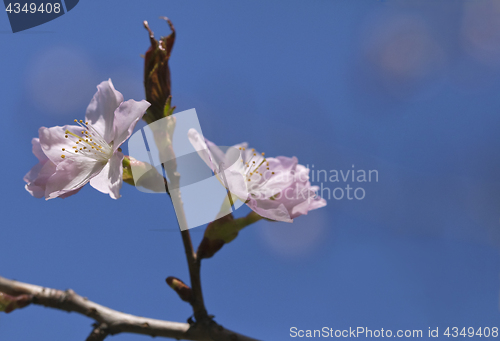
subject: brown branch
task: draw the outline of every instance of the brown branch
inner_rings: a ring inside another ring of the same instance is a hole
[[[188,263],[189,270],[190,276],[191,287],[193,294],[193,298],[191,303],[196,321],[202,321],[207,319],[208,317],[207,311],[204,304],[201,282],[200,266],[201,264],[198,260],[194,251],[192,244],[189,230],[181,231],[184,246]]]
[[[182,240],[185,251],[190,277],[190,282],[193,293],[193,297],[191,303],[196,321],[199,322],[207,323],[209,319],[205,306],[203,296],[201,282],[200,266],[201,264],[198,260],[192,244],[190,233],[188,229],[181,231]],[[170,171],[169,178],[175,188],[179,186],[180,179],[180,175],[178,172]],[[184,211],[182,210],[176,210],[177,217],[179,221],[179,226],[188,227]],[[171,193],[171,199],[176,201],[179,208],[183,206],[181,195],[179,191],[175,191],[177,196],[173,198]],[[169,170],[167,166],[167,174]]]
[[[177,339],[207,341],[213,340],[228,341],[257,341],[255,339],[236,333],[224,328],[213,321],[209,323],[199,323],[191,324],[159,320],[131,315],[114,310],[91,301],[70,290],[63,291],[15,281],[0,277],[0,292],[15,296],[25,294],[32,295],[32,303],[56,309],[82,314],[96,321],[97,326],[86,340],[104,340],[105,336],[121,333],[130,333],[171,338]]]

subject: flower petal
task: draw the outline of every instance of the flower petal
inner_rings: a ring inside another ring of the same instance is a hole
[[[85,120],[90,123],[95,130],[104,138],[107,143],[110,143],[114,137],[114,116],[115,111],[123,101],[123,95],[115,89],[110,79],[102,82],[97,87],[98,90],[87,108],[86,113]]]
[[[293,207],[291,211],[291,218],[295,218],[301,215],[307,215],[308,211],[309,211],[326,206],[326,200],[323,198],[318,198],[316,199],[310,198]]]
[[[122,186],[123,180],[123,167],[122,162],[124,157],[123,153],[119,152],[115,152],[101,172],[94,177],[90,181],[90,185],[97,190],[103,193],[109,194],[111,198],[116,199],[120,198],[120,190]]]
[[[47,162],[41,162],[37,164],[25,175],[24,180],[27,184],[25,185],[25,189],[33,196],[37,198],[41,198],[44,196],[45,192],[45,186],[40,186],[35,184],[35,181],[43,167]],[[49,162],[52,164],[50,161]]]
[[[210,141],[205,139],[207,145],[211,153],[212,161],[216,164],[218,168],[220,167],[221,163],[224,163],[227,168],[229,162],[227,161],[226,156],[226,155],[217,145]]]
[[[49,161],[47,157],[44,153],[42,149],[38,138],[32,138],[32,151],[39,161],[24,177],[23,179],[26,183],[25,188],[31,195],[37,198],[43,197],[45,192],[45,184],[41,185],[35,184],[35,182],[47,162],[53,165],[53,163]]]
[[[288,222],[293,222],[287,210],[282,203],[273,207],[273,203],[269,201],[259,201],[251,199],[247,204],[252,210],[261,216],[265,218],[277,221]]]
[[[70,191],[60,195],[59,197],[64,199],[77,193],[83,188],[81,187],[72,191]]]
[[[61,150],[64,148],[69,151],[72,146],[72,142],[76,139],[70,138],[65,138],[66,134],[65,131],[68,130],[76,135],[80,136],[82,128],[78,126],[73,126],[67,125],[62,127],[60,126],[50,127],[52,128],[41,127],[39,130],[39,140],[41,148],[43,152],[46,156],[50,160],[57,165],[64,160],[61,156],[63,154],[70,156],[72,154],[65,153]]]
[[[291,157],[279,156],[275,158],[270,158],[268,159],[270,166],[268,167],[273,168],[274,171],[283,172],[294,170],[298,163],[298,159],[295,157]]]
[[[45,161],[48,159],[44,152],[43,153],[42,147],[41,147],[39,138],[33,138],[32,141],[32,151],[33,153],[37,158],[40,162]]]
[[[23,180],[28,183],[31,182],[35,181],[38,176],[38,175],[46,162],[39,162],[24,176]]]
[[[264,171],[261,183],[265,183],[264,187],[273,191],[267,191],[277,193],[287,188],[293,184],[295,180],[294,172],[298,161],[295,157],[291,158],[285,157],[278,157],[276,158],[269,158],[265,159],[269,162],[268,171],[267,169]]]
[[[150,103],[144,100],[138,102],[134,100],[128,100],[128,101],[121,103],[114,113],[114,131],[113,146],[115,151],[122,143],[129,138],[133,131],[136,124],[139,120],[143,116],[147,109],[150,105]]]
[[[225,178],[221,178],[221,174],[217,175],[218,178],[222,185],[233,195],[237,197],[243,202],[246,202],[249,196],[249,193],[246,185],[244,176],[240,172],[231,170],[232,169],[227,169],[222,173]]]
[[[209,141],[204,139],[202,135],[196,130],[192,127],[188,132],[188,138],[192,145],[199,155],[207,165],[213,172],[217,169],[216,164],[211,160],[214,160],[214,156],[217,158],[225,158],[225,154],[214,144]],[[210,150],[208,145],[206,144],[210,144]]]
[[[48,179],[55,173],[56,169],[56,165],[49,160],[45,162],[41,162],[36,165],[32,169],[24,178],[27,183],[24,188],[33,196],[37,198],[41,198],[45,196],[46,186]],[[62,198],[65,198],[77,193],[81,188],[77,189],[58,196]]]
[[[46,200],[58,197],[83,187],[88,181],[102,170],[106,166],[102,163],[89,158],[75,158],[71,159],[66,159],[59,163],[54,174],[47,181],[45,194]]]

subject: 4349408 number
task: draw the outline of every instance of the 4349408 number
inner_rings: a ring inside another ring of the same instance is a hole
[[[448,327],[443,334],[448,337],[487,337],[485,338],[492,337],[498,337],[499,333],[498,332],[498,327],[493,327],[491,328],[487,327],[475,329],[474,327],[467,327],[469,328],[463,327],[460,331],[458,327]]]
[[[20,3],[9,3],[5,10],[9,13],[13,13],[17,14],[22,12],[27,13],[37,13],[35,12],[42,13],[60,13],[61,9],[61,3],[42,3],[38,5],[34,3],[29,4],[25,2],[22,8]]]

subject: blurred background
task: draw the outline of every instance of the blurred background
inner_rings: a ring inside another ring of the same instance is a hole
[[[2,158],[1,243],[0,276],[59,289],[70,288],[94,301],[126,313],[183,322],[192,312],[164,282],[169,275],[190,281],[174,210],[167,196],[144,194],[125,184],[117,202],[87,186],[72,198],[47,201],[31,197],[24,189],[23,177],[37,161],[31,153],[31,138],[38,135],[38,127],[70,124],[74,118],[82,118],[99,82],[110,78],[126,99],[143,99],[143,55],[150,44],[142,20],[148,20],[157,37],[171,32],[160,16],[169,16],[178,32],[171,60],[173,102],[179,111],[196,107],[205,137],[223,146],[244,142],[269,155],[297,156],[301,164],[323,170],[378,169],[379,181],[363,184],[366,194],[364,200],[328,199],[328,206],[296,219],[293,224],[260,222],[246,228],[214,257],[203,261],[202,279],[206,305],[219,323],[233,330],[264,340],[288,340],[290,327],[302,329],[365,327],[373,329],[419,329],[455,327],[499,327],[500,257],[500,2],[495,0],[467,1],[259,1],[245,2],[223,1],[81,1],[72,11],[50,23],[12,35],[6,13],[0,14],[2,133],[0,137]],[[91,319],[36,306],[0,316],[0,332],[2,340],[83,341],[91,331]],[[117,334],[112,340],[146,340],[146,336]],[[191,230],[196,248],[203,234],[204,226]],[[324,183],[330,189],[347,184]]]

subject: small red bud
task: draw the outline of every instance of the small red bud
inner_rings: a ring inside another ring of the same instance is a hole
[[[144,21],[144,27],[148,30],[151,45],[145,54],[144,75],[144,83],[146,94],[146,100],[151,104],[143,118],[146,122],[150,123],[172,114],[174,108],[171,107],[171,85],[170,72],[168,63],[175,39],[176,32],[172,22],[167,18],[163,17],[167,22],[172,32],[166,37],[162,37],[158,40],[155,39],[154,34],[149,27],[147,21]]]
[[[166,281],[169,286],[176,291],[176,292],[182,300],[187,302],[191,302],[192,298],[192,289],[188,286],[181,280],[175,277],[170,276],[166,278]]]
[[[9,313],[16,309],[19,309],[25,307],[31,303],[34,296],[25,294],[17,296],[13,296],[0,292],[0,311],[4,311],[5,313]]]

